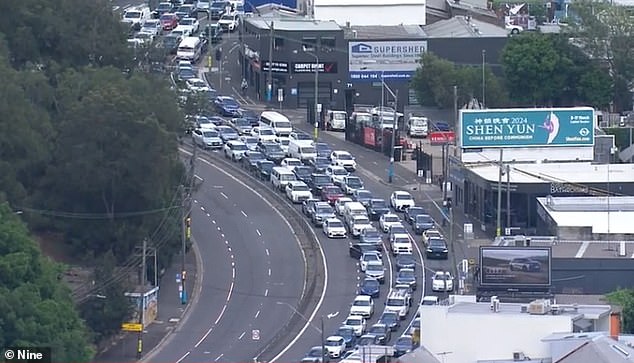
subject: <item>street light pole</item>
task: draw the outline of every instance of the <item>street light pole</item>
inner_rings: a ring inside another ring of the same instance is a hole
[[[397,127],[398,115],[398,104],[397,106],[398,98],[398,88],[395,93],[395,100],[394,107],[395,109],[392,130],[391,139],[391,143],[390,160],[388,178],[388,182],[391,183],[393,182],[395,162],[395,145],[396,139],[395,139]]]
[[[498,187],[497,194],[497,211],[496,232],[496,236],[499,237],[501,236],[501,210],[502,202],[501,204],[502,192],[502,184],[503,168],[502,170],[503,164],[503,149],[500,149],[498,169],[498,182],[497,189]]]
[[[482,104],[482,108],[485,108],[486,100],[485,89],[486,91],[486,78],[485,74],[486,54],[486,50],[483,49],[482,52]]]
[[[321,343],[321,363],[325,363],[326,362],[325,358],[325,346],[324,327],[324,317],[322,314],[320,319]]]

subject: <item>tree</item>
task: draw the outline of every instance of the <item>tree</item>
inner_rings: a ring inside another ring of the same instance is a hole
[[[634,59],[634,26],[629,9],[624,6],[616,5],[610,2],[591,0],[580,0],[571,4],[571,10],[579,20],[572,27],[571,31],[575,38],[575,43],[579,45],[582,50],[593,59],[606,64],[608,71],[613,83],[614,100],[618,109],[631,109],[631,91],[634,87],[634,63],[630,60]]]
[[[458,66],[431,53],[424,53],[421,59],[421,65],[413,76],[411,83],[416,92],[419,102],[424,105],[445,108],[453,108],[454,99],[453,94],[453,87],[458,86],[458,99],[459,105],[463,105],[475,98],[481,98],[482,92],[482,68],[470,66]],[[506,93],[498,79],[489,69],[485,69],[485,77],[486,85],[485,90],[488,107],[505,106],[507,101]]]
[[[634,289],[620,289],[610,293],[606,296],[608,301],[613,304],[619,305],[622,309],[622,329],[623,333],[628,334],[634,333]]]
[[[54,362],[88,362],[92,357],[87,331],[74,308],[68,288],[58,278],[62,269],[42,256],[36,243],[30,238],[24,225],[20,223],[12,210],[5,203],[0,205],[0,308],[2,315],[0,322],[0,345],[5,346],[47,346],[52,348]]]

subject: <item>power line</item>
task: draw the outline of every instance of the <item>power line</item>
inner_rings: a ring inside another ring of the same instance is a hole
[[[36,214],[58,218],[71,219],[96,220],[107,220],[131,218],[161,213],[179,207],[170,206],[169,207],[128,212],[104,213],[93,213],[73,212],[54,210],[47,210],[24,207],[15,207],[19,210],[28,213]]]

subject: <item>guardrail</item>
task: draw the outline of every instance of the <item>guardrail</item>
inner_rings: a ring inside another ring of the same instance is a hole
[[[319,242],[315,239],[312,227],[300,213],[284,197],[262,181],[257,179],[250,173],[232,161],[224,159],[223,155],[206,152],[198,155],[204,155],[209,162],[221,166],[226,171],[230,170],[232,174],[239,174],[245,177],[239,179],[252,188],[267,195],[267,201],[277,209],[282,209],[286,212],[285,216],[293,227],[296,236],[303,250],[307,266],[305,273],[306,289],[289,321],[278,330],[277,334],[267,341],[263,348],[256,356],[257,362],[266,362],[277,354],[282,349],[277,349],[282,344],[290,342],[299,332],[311,307],[315,306],[320,298],[314,295],[325,285],[325,267],[322,263]],[[184,146],[192,148],[191,144],[184,142]]]

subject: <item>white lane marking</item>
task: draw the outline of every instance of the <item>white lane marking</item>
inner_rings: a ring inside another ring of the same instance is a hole
[[[223,233],[221,233],[221,237],[224,238],[225,236],[225,234]]]
[[[248,218],[248,216],[245,212],[241,210],[241,212],[243,216]]]
[[[231,263],[232,267],[235,267],[235,261],[232,261]]]
[[[183,361],[186,357],[190,355],[191,352],[189,351],[187,352],[180,358],[175,362],[178,363],[179,363]]]
[[[198,202],[195,198],[194,201],[193,199],[194,203],[198,203]]]
[[[216,221],[214,220],[211,221],[213,222],[211,223],[216,224]]]
[[[260,236],[262,236],[261,231],[260,233],[259,229],[256,229],[257,234]]]
[[[238,340],[241,340],[246,334],[246,332],[242,332],[240,336],[239,335]]]
[[[265,252],[267,256],[270,256],[270,252],[268,248],[264,250],[266,251]]]
[[[225,354],[221,354],[217,357],[216,357],[215,361],[219,361],[224,355]]]
[[[279,354],[269,361],[269,363],[274,363],[294,346],[302,337],[305,332],[313,323],[324,301],[328,287],[328,276],[329,274],[327,260],[322,244],[314,230],[311,228],[310,232],[318,246],[324,268],[324,284],[318,301],[314,309],[303,327],[288,345],[278,353]],[[245,184],[238,178],[203,158],[199,157],[198,161],[202,162],[224,174],[256,195],[277,213],[296,237],[297,236],[293,227],[288,220],[280,210],[274,208],[272,204],[254,189]],[[296,238],[296,241],[304,262],[304,273],[307,274],[307,260],[306,255],[300,241]],[[304,280],[302,293],[299,299],[301,300],[306,293],[307,285]],[[179,151],[187,155],[192,155],[192,153],[180,147]],[[421,290],[424,292],[424,288]],[[438,208],[440,207],[436,204]],[[424,286],[424,278],[423,283]]]
[[[260,311],[259,309],[256,313],[254,318],[257,319],[259,317]]]
[[[590,245],[590,242],[586,241],[581,244],[581,245],[575,256],[575,258],[582,258],[586,251]]]
[[[229,245],[228,244],[230,243],[226,240],[225,239],[225,244]]]
[[[266,288],[264,296],[267,297],[269,292],[268,288],[267,290]]]
[[[220,192],[220,194],[226,199],[230,199],[228,197],[224,192]]]
[[[268,270],[268,276],[271,276],[272,272],[270,268]]]
[[[217,229],[219,231],[222,229],[218,226]]]
[[[205,216],[210,217],[210,214],[208,213],[205,214],[207,215]]]
[[[235,279],[236,275],[236,269],[234,269],[236,268],[232,269],[232,278]]]
[[[205,208],[202,206],[200,207],[201,211],[205,212]]]
[[[388,264],[389,281],[389,285],[387,286],[393,286],[393,279],[394,277],[392,264],[392,260],[391,256],[388,256],[387,260]],[[386,251],[388,250],[385,245],[385,241],[384,243],[384,251]]]
[[[201,176],[195,175],[194,176],[195,178],[199,180],[203,181],[203,178],[199,177]]]

